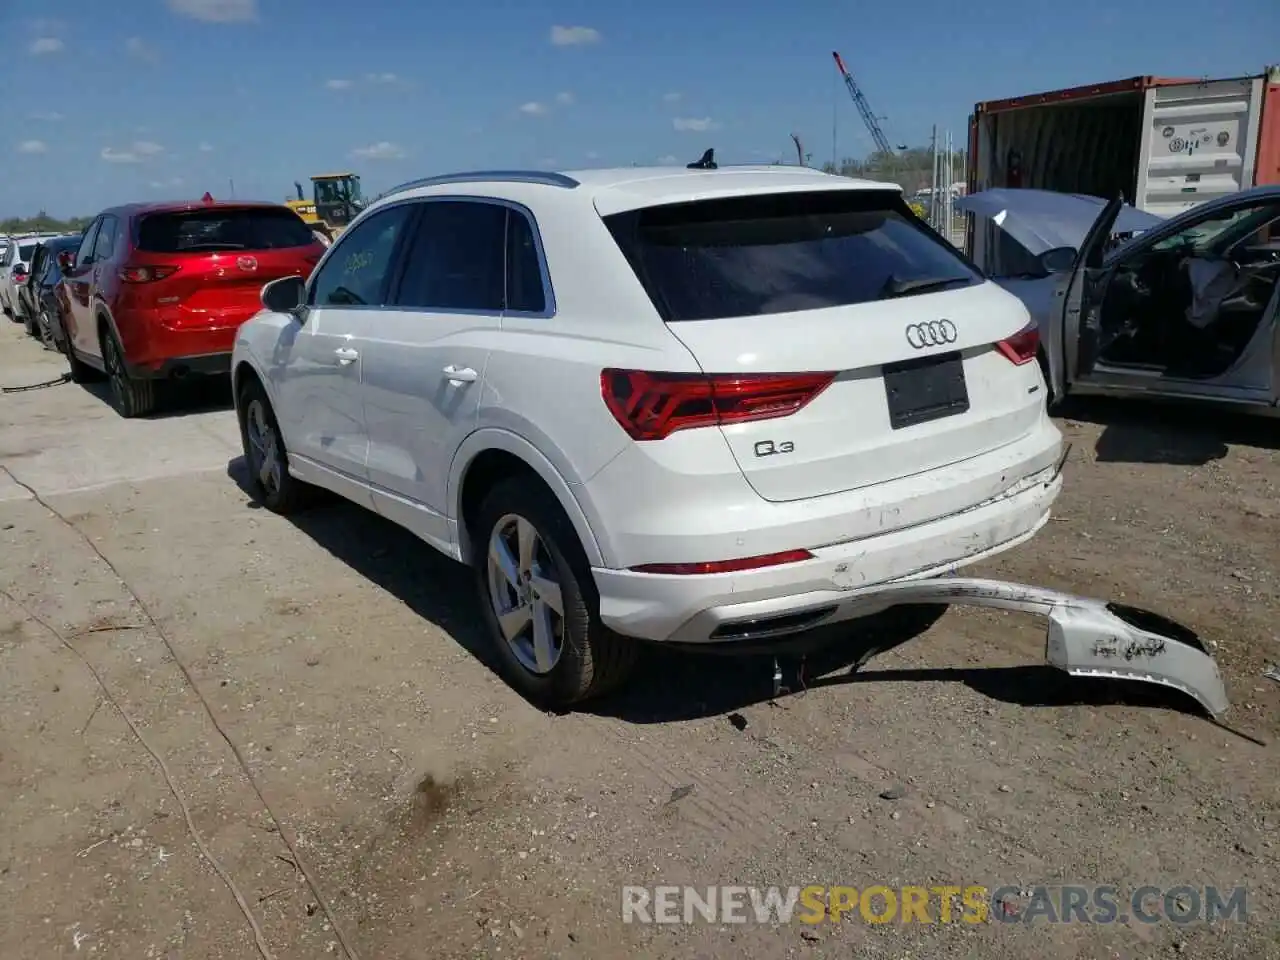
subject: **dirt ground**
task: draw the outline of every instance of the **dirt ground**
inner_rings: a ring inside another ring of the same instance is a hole
[[[622,695],[567,717],[536,712],[490,672],[466,574],[388,523],[355,507],[330,505],[290,522],[255,508],[242,489],[235,420],[217,392],[174,396],[171,410],[146,421],[120,421],[95,390],[67,384],[0,396],[0,465],[0,519],[0,957],[22,960],[63,957],[234,958],[270,957],[453,958],[925,958],[1280,957],[1280,684],[1261,676],[1280,656],[1280,426],[1173,409],[1091,402],[1061,422],[1073,448],[1056,517],[1032,542],[983,566],[980,572],[1138,604],[1179,619],[1214,644],[1234,705],[1223,728],[1175,695],[1072,679],[1043,666],[1043,625],[1020,615],[953,609],[923,634],[875,658],[862,673],[808,671],[806,688],[771,701],[770,662],[649,653],[639,680]],[[868,924],[855,916],[837,925],[622,924],[622,885],[1012,885],[1012,911],[1040,884],[1186,885],[1248,886],[1249,924]],[[64,366],[6,321],[0,331],[0,385],[13,386],[55,378]]]

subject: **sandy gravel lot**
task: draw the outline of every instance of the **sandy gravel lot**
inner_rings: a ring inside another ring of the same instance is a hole
[[[1261,675],[1280,655],[1280,424],[1100,402],[1073,409],[1063,428],[1074,446],[1056,518],[1033,542],[984,566],[981,572],[1134,603],[1174,616],[1214,643],[1234,705],[1224,729],[1181,700],[1129,686],[1075,681],[1042,666],[1042,627],[1020,616],[956,609],[854,675],[812,662],[804,689],[772,701],[768,662],[649,654],[641,678],[621,696],[566,717],[536,712],[490,672],[465,574],[378,517],[339,503],[289,521],[255,508],[242,489],[235,419],[216,390],[175,397],[168,411],[146,421],[120,421],[97,392],[66,384],[0,396],[0,465],[0,513],[0,957],[241,958],[298,958],[901,958],[1280,957],[1280,684]],[[1039,884],[1248,886],[1249,924],[867,924],[856,915],[837,925],[623,925],[622,885],[683,884],[1012,885],[1011,911]],[[0,331],[0,384],[11,386],[55,378],[64,366],[7,322]]]

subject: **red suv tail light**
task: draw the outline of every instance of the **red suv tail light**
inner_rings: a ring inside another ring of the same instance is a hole
[[[119,275],[121,280],[128,283],[148,283],[167,278],[172,275],[179,269],[175,266],[126,266],[120,270]]]
[[[834,380],[835,372],[784,374],[702,374],[658,373],[631,370],[605,369],[601,375],[602,395],[607,406],[619,424],[634,440],[660,440],[679,430],[707,426],[785,417],[798,411],[820,394]]]
[[[1008,359],[1016,365],[1022,365],[1035,359],[1040,344],[1038,326],[1033,323],[1012,336],[996,344],[997,349]]]

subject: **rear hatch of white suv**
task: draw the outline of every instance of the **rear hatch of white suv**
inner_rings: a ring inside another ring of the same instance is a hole
[[[651,391],[653,416],[664,418],[665,428],[717,424],[748,481],[765,501],[790,501],[832,494],[933,471],[1014,443],[1036,428],[1043,414],[1044,390],[1035,360],[1038,338],[1022,305],[989,282],[959,252],[910,213],[897,190],[866,186],[741,195],[650,206],[605,216],[605,222],[670,331],[686,345],[706,375],[697,385],[679,374],[664,384],[659,373],[618,389]]]

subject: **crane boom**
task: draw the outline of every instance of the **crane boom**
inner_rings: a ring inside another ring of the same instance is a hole
[[[893,155],[893,149],[870,106],[869,102],[849,71],[839,53],[834,51],[832,55],[853,101],[878,150],[889,155]]]

